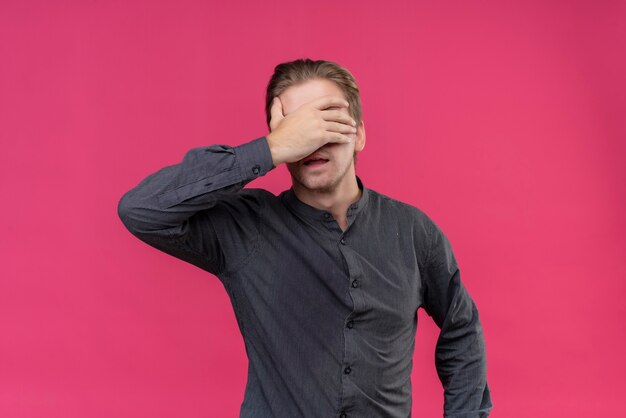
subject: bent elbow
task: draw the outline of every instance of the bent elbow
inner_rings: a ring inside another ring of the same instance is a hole
[[[132,218],[132,214],[134,209],[133,201],[129,197],[127,191],[120,199],[117,206],[117,213],[123,225],[132,233],[132,224],[130,220]]]
[[[117,205],[117,213],[123,225],[134,235],[138,236],[147,229],[151,229],[146,226],[147,221],[145,211],[145,210],[133,197],[131,191],[129,191],[122,196]]]

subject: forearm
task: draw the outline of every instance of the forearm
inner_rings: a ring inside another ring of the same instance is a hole
[[[430,247],[423,278],[425,308],[440,328],[440,334],[437,342],[435,359],[437,371],[444,390],[444,416],[458,418],[478,418],[487,417],[492,406],[486,378],[486,357],[485,342],[477,308],[461,281],[460,271],[449,240],[433,222],[429,224]]]
[[[131,233],[138,236],[154,235],[161,236],[175,236],[180,230],[185,221],[199,211],[209,209],[222,199],[239,191],[250,181],[265,174],[273,168],[271,156],[265,136],[237,146],[216,145],[192,149],[186,153],[181,163],[166,167],[147,177],[135,187],[123,195],[118,205],[118,213],[121,220]]]
[[[483,332],[477,308],[460,281],[458,269],[450,284],[451,291],[454,295],[440,333],[437,343],[435,361],[438,374],[444,389],[444,416],[459,418],[478,418],[487,417],[491,408],[491,401],[486,376],[486,352]]]

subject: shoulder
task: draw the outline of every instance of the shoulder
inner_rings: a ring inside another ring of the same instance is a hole
[[[276,196],[273,193],[265,189],[259,188],[245,188],[240,191],[241,195],[248,198],[252,198],[260,200],[271,200],[273,197],[275,200]]]
[[[262,213],[268,205],[268,201],[276,197],[270,192],[266,190],[258,188],[243,188],[234,193],[227,192],[220,196],[215,205],[211,210],[211,216],[218,219],[220,214],[232,218],[236,218],[243,222],[246,219],[250,218],[258,220]]]
[[[223,198],[226,200],[234,201],[253,202],[259,204],[277,198],[274,194],[267,190],[260,188],[243,188],[236,193],[229,194]]]
[[[383,228],[387,230],[396,231],[405,248],[412,247],[421,270],[425,267],[434,238],[437,234],[438,229],[435,223],[427,213],[421,208],[417,206],[369,189],[369,194],[370,206],[378,219],[377,223]]]
[[[422,228],[426,231],[430,231],[433,227],[434,223],[428,214],[418,206],[399,200],[374,190],[368,188],[370,205],[374,210],[380,211],[384,216],[396,218],[405,222],[409,222],[414,226]]]

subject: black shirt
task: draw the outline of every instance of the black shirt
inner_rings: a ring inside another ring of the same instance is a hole
[[[300,202],[292,188],[276,196],[268,191],[243,186],[274,168],[265,136],[237,146],[217,145],[189,150],[180,164],[162,168],[125,194],[119,202],[118,214],[130,232],[153,247],[193,264],[217,276],[230,297],[249,360],[248,378],[240,417],[410,417],[412,401],[411,376],[418,308],[423,307],[441,329],[436,349],[436,368],[445,390],[445,417],[486,417],[492,406],[487,382],[484,339],[476,306],[461,282],[459,270],[450,243],[435,223],[421,210],[364,187],[360,177],[356,178],[363,195],[347,211],[348,228],[343,232],[331,214]]]

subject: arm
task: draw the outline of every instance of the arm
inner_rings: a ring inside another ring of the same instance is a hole
[[[330,107],[347,108],[348,102],[341,97],[325,96],[303,105],[288,116],[284,116],[280,100],[276,97],[272,106],[271,131],[268,135],[238,146],[216,145],[189,150],[180,164],[166,167],[149,176],[123,196],[118,205],[119,217],[130,232],[143,241],[156,248],[217,275],[223,272],[230,272],[250,254],[258,242],[260,216],[262,201],[259,191],[242,190],[246,184],[284,162],[295,162],[330,142],[350,142],[351,138],[345,135],[355,131],[354,122],[347,112],[326,109]]]
[[[238,231],[242,243],[253,242],[258,231],[256,221],[261,204],[254,194],[240,192],[246,184],[274,168],[271,153],[266,138],[262,137],[238,146],[216,145],[192,149],[186,153],[181,163],[166,167],[149,176],[122,197],[118,205],[118,214],[123,223],[132,234],[152,246],[169,254],[189,262],[214,274],[218,274],[226,268],[224,253],[215,229],[226,224],[232,229]],[[242,258],[248,249],[244,247],[240,252]],[[234,240],[234,236],[227,238]]]
[[[452,418],[480,418],[487,417],[492,407],[490,393],[486,378],[486,353],[483,333],[477,308],[461,281],[459,269],[449,241],[437,225],[430,221],[430,248],[427,259],[424,277],[424,305],[426,311],[434,320],[440,329],[440,333],[436,346],[435,361],[436,369],[444,389],[444,416]]]

